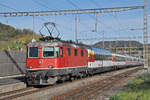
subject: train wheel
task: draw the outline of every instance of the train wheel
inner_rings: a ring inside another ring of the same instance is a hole
[[[74,77],[70,77],[70,80],[71,82],[76,79]]]
[[[52,85],[55,84],[56,84],[56,83],[58,79],[57,77],[49,77],[47,80],[48,83]]]
[[[87,75],[84,71],[83,76],[83,78],[87,77]]]

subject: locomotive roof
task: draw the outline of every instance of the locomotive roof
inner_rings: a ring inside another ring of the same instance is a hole
[[[36,46],[41,45],[45,46],[52,45],[58,45],[69,46],[79,48],[91,48],[89,46],[81,44],[74,43],[70,43],[66,41],[39,41],[37,42],[32,42],[27,44],[27,46]]]

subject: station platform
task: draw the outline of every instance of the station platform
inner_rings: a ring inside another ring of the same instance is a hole
[[[12,76],[0,77],[0,93],[2,93],[16,90],[24,88],[26,88],[25,80],[24,75],[14,75],[16,76]]]

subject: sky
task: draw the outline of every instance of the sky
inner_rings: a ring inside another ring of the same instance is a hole
[[[104,40],[108,41],[109,40],[121,40],[120,36],[121,37],[125,40],[134,40],[142,42],[143,40],[140,38],[132,38],[135,37],[142,36],[143,34],[143,10],[133,10],[131,11],[127,11],[123,12],[113,13],[98,14],[98,19],[97,32],[92,31],[95,29],[95,21],[94,14],[88,14],[78,15],[78,22],[77,27],[78,25],[78,31],[77,38],[80,39],[85,39],[89,38],[91,40],[82,40],[83,43],[89,44],[93,44],[99,41],[102,41],[103,36]],[[63,10],[82,9],[105,8],[117,7],[136,6],[143,6],[144,2],[144,0],[0,0],[0,12],[5,12],[26,11],[37,11],[58,10]],[[0,22],[7,24],[19,29],[23,29],[25,28],[30,29],[36,32],[36,34],[39,34],[39,31],[45,22],[52,22],[56,23],[56,26],[60,33],[61,33],[59,37],[65,40],[75,40],[75,16],[73,15],[58,15],[56,16],[52,15],[54,16],[26,17],[2,17],[0,18]],[[150,14],[150,0],[148,0],[147,14]],[[44,35],[49,35],[45,28],[42,31]],[[56,36],[58,32],[54,31],[54,36]],[[148,24],[149,22],[150,24],[150,17],[148,17]],[[104,36],[103,35],[104,32]]]

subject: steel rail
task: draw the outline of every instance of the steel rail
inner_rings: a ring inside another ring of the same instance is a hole
[[[9,97],[11,97],[15,95],[21,94],[22,93],[31,91],[36,90],[38,89],[31,87],[28,88],[25,88],[13,91],[2,93],[0,95],[0,100],[9,100]]]
[[[113,79],[115,79],[115,77],[120,77],[120,75],[123,75],[127,73],[128,72],[128,73],[131,72],[133,73],[135,69],[133,70],[121,73],[108,78],[101,80],[98,81],[84,86],[78,88],[71,91],[69,91],[54,97],[49,100],[64,100],[62,99],[67,100],[68,98],[69,97],[70,97],[85,90],[85,89],[94,87],[95,86],[99,86],[103,84],[106,84],[107,80],[108,81],[112,80],[117,81]],[[76,99],[81,100],[79,99],[83,100],[82,99],[89,96],[89,94],[93,94],[91,92],[90,93],[86,93],[88,94],[83,96],[85,97],[80,97],[80,99],[78,98]],[[91,91],[93,92],[94,94],[97,90],[96,88],[96,90]],[[137,68],[137,70],[140,70],[142,68]],[[103,87],[99,88],[98,87],[98,91],[99,89],[103,89],[101,88]],[[104,86],[103,88],[106,87],[107,87],[109,86]]]
[[[53,86],[46,87],[38,89],[39,88],[31,88],[33,87],[17,90],[13,91],[0,94],[0,100],[12,100],[17,98],[21,98],[25,96],[40,92],[51,89],[58,87],[63,86],[67,84],[70,84],[70,82],[66,82],[62,84],[57,84]],[[101,82],[99,81],[100,82],[96,82],[92,83],[93,87],[95,85],[102,84],[102,81],[104,82],[109,80],[111,78],[106,78],[108,79],[101,80]],[[80,81],[86,79],[86,78],[84,78],[79,80],[75,80],[72,82]],[[64,97],[64,96],[69,94],[66,93],[65,95],[63,94],[60,98]],[[83,91],[79,89],[77,89],[79,90],[74,92],[75,93],[79,91]],[[54,97],[55,98],[51,100],[58,100],[58,99]],[[88,86],[83,86],[83,88],[82,89],[87,87]],[[114,71],[110,71],[112,72],[116,72],[116,70]],[[88,85],[89,87],[91,86],[89,85]],[[70,93],[69,93],[70,95],[72,94]],[[90,77],[86,77],[88,78]]]
[[[105,85],[101,87],[100,87],[88,92],[84,95],[78,98],[77,100],[85,100],[92,95],[96,94],[96,93],[104,90],[107,89],[111,88],[114,84],[119,82],[120,81],[125,79],[129,77],[126,77],[130,75],[127,74],[133,74],[133,73],[138,71],[139,70],[141,69],[140,68],[133,70],[129,71],[126,73],[120,74],[123,75],[123,76],[120,76],[120,77],[113,80],[111,81],[113,82],[108,83]],[[125,76],[124,76],[124,75],[125,75]]]

